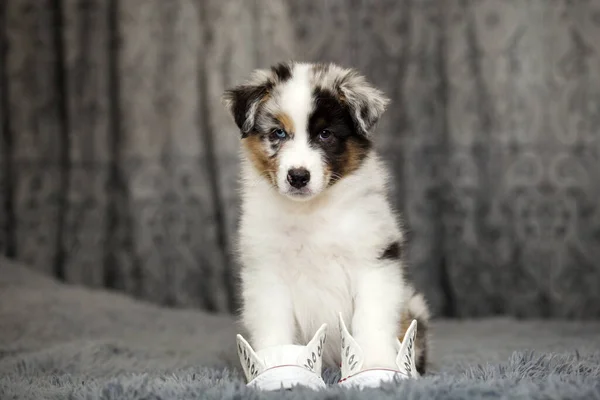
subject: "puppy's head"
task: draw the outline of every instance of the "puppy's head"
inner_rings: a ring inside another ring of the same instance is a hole
[[[281,194],[295,200],[309,200],[359,168],[371,148],[371,131],[388,104],[388,99],[354,70],[342,68],[333,64],[315,64],[290,62],[276,65],[267,70],[256,70],[248,82],[224,92],[224,102],[240,130],[243,144],[247,155],[262,177],[269,181]]]

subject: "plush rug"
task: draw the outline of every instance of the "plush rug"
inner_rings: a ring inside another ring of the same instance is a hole
[[[199,311],[162,308],[140,302],[116,293],[66,285],[34,273],[24,266],[0,259],[0,399],[229,399],[290,398],[330,399],[335,398],[368,399],[463,399],[467,398],[570,399],[600,399],[600,322],[534,321],[518,321],[502,318],[473,321],[435,321],[434,328],[433,367],[424,378],[364,391],[339,389],[334,385],[338,371],[325,371],[325,377],[332,387],[319,393],[299,388],[289,392],[261,393],[244,387],[234,346],[235,335],[238,329],[231,317],[210,315]]]

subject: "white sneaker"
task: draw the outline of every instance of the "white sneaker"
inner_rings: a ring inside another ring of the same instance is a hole
[[[321,376],[322,370],[322,359],[326,337],[327,324],[323,324],[316,333],[312,340],[305,346],[297,345],[287,345],[271,347],[255,352],[249,344],[241,335],[237,334],[237,343],[238,353],[247,381],[247,386],[267,391],[283,389],[290,389],[295,386],[304,386],[315,390],[327,388]]]
[[[342,351],[341,378],[338,384],[343,387],[356,387],[360,388],[377,387],[386,382],[393,382],[399,379],[407,379],[420,377],[415,366],[415,349],[414,345],[417,331],[417,321],[413,320],[406,332],[402,342],[396,339],[398,353],[396,359],[397,370],[380,368],[362,370],[364,357],[361,349],[349,332],[340,313],[339,317]]]

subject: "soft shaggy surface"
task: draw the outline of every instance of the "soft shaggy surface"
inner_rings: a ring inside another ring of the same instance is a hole
[[[433,370],[421,379],[364,391],[338,389],[333,385],[326,391],[314,392],[304,389],[273,393],[260,393],[244,387],[233,343],[237,328],[229,316],[210,316],[198,311],[165,309],[139,302],[119,294],[64,285],[36,274],[22,266],[0,259],[0,399],[178,399],[307,398],[424,399],[505,398],[600,399],[600,322],[517,321],[505,319],[455,322],[437,321],[434,328]],[[326,371],[327,381],[334,382],[338,371]]]

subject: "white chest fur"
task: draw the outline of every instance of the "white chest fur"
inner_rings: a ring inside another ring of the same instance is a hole
[[[245,293],[280,293],[290,298],[290,311],[293,315],[295,340],[305,345],[323,322],[329,325],[327,344],[324,355],[324,364],[329,365],[339,364],[340,341],[337,324],[340,311],[346,321],[351,321],[353,313],[355,289],[362,269],[369,268],[387,244],[401,237],[395,218],[385,199],[384,180],[367,179],[374,171],[366,171],[365,177],[358,175],[347,182],[341,182],[324,197],[308,204],[292,202],[282,198],[265,184],[255,179],[247,179],[244,191],[240,232],[240,255],[243,266],[242,279]],[[244,309],[244,319],[251,324],[278,324],[278,320],[252,321],[253,315],[252,310]],[[275,304],[282,299],[274,295],[270,300]],[[272,290],[274,285],[282,285],[279,291]],[[373,161],[372,169],[378,165]]]
[[[269,268],[271,273],[277,276],[284,285],[290,296],[296,327],[296,340],[303,344],[307,343],[322,323],[327,323],[330,327],[325,356],[325,363],[340,361],[335,356],[335,350],[339,350],[339,341],[334,333],[337,323],[337,313],[342,312],[346,319],[351,317],[355,269],[359,266],[355,260],[344,253],[344,249],[351,245],[347,234],[342,233],[336,225],[331,223],[329,218],[323,218],[319,227],[324,229],[308,229],[312,224],[313,217],[298,217],[262,225],[262,235],[267,241],[247,240],[253,244],[246,247],[246,254],[250,253],[264,261],[263,268]],[[265,223],[263,214],[262,224]]]

